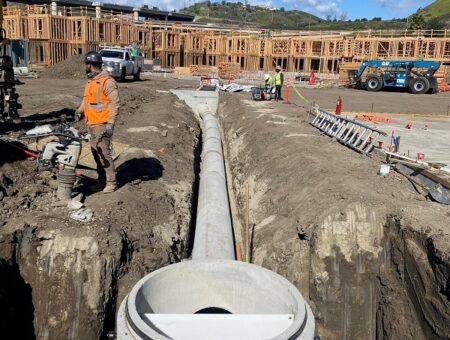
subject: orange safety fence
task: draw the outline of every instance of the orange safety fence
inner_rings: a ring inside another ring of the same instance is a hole
[[[395,123],[399,122],[395,119],[385,117],[381,116],[369,115],[362,114],[364,115],[356,115],[356,117],[355,118],[359,120],[372,122],[377,123]]]
[[[440,84],[439,82],[438,88],[440,92],[450,92],[450,85],[445,82],[441,82]]]

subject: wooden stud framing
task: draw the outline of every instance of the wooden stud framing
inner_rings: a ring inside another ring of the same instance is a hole
[[[97,13],[92,9],[85,7],[58,7],[55,14],[47,4],[19,7],[8,6],[3,9],[5,30],[9,39],[24,39],[30,41],[30,60],[32,64],[43,65],[51,65],[77,53],[84,53],[92,49],[98,48],[100,44],[119,45],[139,44],[146,57],[160,59],[162,68],[188,67],[192,65],[199,65],[215,67],[229,63],[236,65],[247,71],[270,71],[277,65],[290,72],[308,72],[312,70],[323,73],[334,73],[367,59],[427,59],[450,62],[450,37],[447,32],[422,31],[418,32],[379,32],[357,33],[352,36],[335,34],[319,35],[315,36],[305,35],[271,36],[270,34],[245,33],[227,30],[221,31],[169,23],[135,22],[130,14],[106,12]]]

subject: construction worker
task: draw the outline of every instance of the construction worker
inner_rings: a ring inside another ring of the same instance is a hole
[[[113,192],[117,189],[116,174],[111,152],[111,147],[114,125],[117,117],[120,104],[117,83],[106,70],[102,70],[102,56],[96,52],[88,52],[85,57],[85,64],[88,81],[86,86],[83,100],[75,115],[75,119],[79,120],[84,116],[87,125],[91,136],[90,145],[93,156],[97,165],[98,179],[98,189],[103,188],[103,193],[109,193]]]
[[[271,99],[271,95],[274,87],[274,81],[272,77],[268,74],[266,74],[264,75],[265,85],[265,91],[264,95],[268,97],[264,99],[266,99],[270,100]]]
[[[140,53],[139,55],[139,50],[137,48],[133,48],[132,51],[131,56],[132,54],[132,58],[134,61],[136,57],[139,57]]]
[[[270,93],[274,85],[274,81],[272,77],[268,74],[266,74],[264,75],[265,85],[265,89]]]
[[[282,100],[281,94],[281,90],[284,82],[284,75],[281,71],[281,68],[278,64],[275,69],[276,72],[275,77],[275,101]]]

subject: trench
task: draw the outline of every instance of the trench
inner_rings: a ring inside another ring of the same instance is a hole
[[[295,283],[305,297],[309,297],[316,319],[319,334],[324,339],[437,339],[450,337],[448,311],[444,311],[450,300],[450,284],[449,263],[443,262],[426,235],[411,231],[397,215],[386,213],[377,221],[383,230],[376,256],[370,251],[361,251],[347,259],[338,241],[328,256],[318,258],[317,254],[321,241],[319,220],[314,221],[312,230],[297,229],[295,243],[291,249],[283,249],[284,252],[306,250],[306,260],[290,267],[307,278],[307,287],[294,279],[283,264],[258,262]],[[40,240],[34,233],[35,227],[29,225],[23,233],[16,233],[9,241],[1,240],[0,245],[8,244],[11,249],[10,261],[0,260],[0,320],[5,332],[21,339],[36,339],[36,308],[33,304],[33,292],[37,289],[27,279],[29,268],[19,254],[36,247]],[[118,237],[119,249],[116,262],[104,267],[110,278],[103,302],[103,309],[95,317],[101,320],[97,338],[107,339],[109,333],[115,330],[116,313],[120,303],[119,292],[130,272],[143,265],[142,260],[138,256],[140,247],[145,240],[135,240],[124,231]],[[231,161],[228,125],[222,120],[221,126],[224,144],[228,191],[231,207],[236,242],[244,249],[246,218],[245,176],[236,172],[236,164]],[[202,141],[201,132],[193,151],[193,171],[195,175],[190,198],[190,214],[188,238],[175,240],[167,250],[170,261],[158,264],[153,270],[189,257],[192,251],[199,183],[200,159]],[[251,223],[252,231],[250,256],[256,262],[261,261],[260,251],[271,246],[269,241],[261,239],[255,225]],[[314,279],[326,272],[329,279],[324,283]],[[282,249],[276,249],[275,254],[280,255]],[[423,272],[420,268],[429,268],[429,272]],[[404,312],[399,318],[399,308]],[[91,333],[85,339],[94,338]],[[430,309],[432,299],[434,304]]]
[[[64,231],[64,247],[52,231],[46,232],[46,226],[38,222],[23,225],[11,233],[5,231],[0,234],[0,314],[2,333],[5,338],[36,339],[56,338],[65,339],[108,339],[115,334],[117,311],[125,295],[142,276],[150,272],[173,263],[179,262],[191,256],[194,235],[199,184],[200,158],[202,143],[202,134],[199,123],[194,120],[190,133],[186,127],[186,135],[193,135],[192,156],[184,155],[192,160],[192,181],[185,195],[176,201],[171,197],[162,197],[168,201],[169,207],[174,206],[175,216],[171,223],[176,226],[170,240],[166,240],[155,230],[144,231],[140,234],[135,229],[128,227],[125,216],[122,228],[114,230],[112,225],[101,224],[107,231],[103,234],[92,236],[81,235],[76,230],[73,242],[69,231]],[[12,167],[20,167],[24,159],[14,160],[10,162]],[[34,169],[26,167],[26,176],[35,177]],[[146,205],[143,204],[136,208],[142,214],[146,214]],[[86,295],[99,302],[94,306],[90,305]],[[177,212],[176,206],[180,206],[190,211]],[[86,284],[93,286],[92,290],[85,294]],[[64,294],[74,297],[65,301]],[[49,250],[44,256],[42,249]],[[185,114],[193,114],[188,109]],[[0,228],[6,223],[0,222]]]
[[[304,187],[315,185],[300,181],[298,187],[282,185],[278,188],[280,173],[273,173],[268,170],[275,163],[283,163],[277,144],[272,148],[262,141],[270,136],[270,132],[266,132],[253,120],[246,125],[242,117],[251,117],[252,107],[247,110],[238,105],[230,108],[223,104],[219,112],[224,143],[228,187],[236,236],[245,253],[246,238],[250,237],[249,243],[251,261],[278,273],[294,283],[311,305],[316,321],[316,334],[323,339],[441,339],[450,337],[450,316],[448,309],[450,302],[450,265],[436,249],[430,236],[415,229],[402,214],[388,207],[373,209],[362,198],[345,206],[336,202],[338,207],[315,211],[306,195],[311,192]],[[300,214],[308,215],[306,221],[296,218],[297,211],[288,209],[290,195],[295,194],[295,189],[306,194],[294,203],[302,202],[299,208]],[[314,174],[314,165],[302,162],[306,180],[315,184],[319,177]],[[289,173],[291,164],[304,160],[286,152],[293,159],[283,168],[274,170]],[[248,190],[257,202],[248,206]],[[327,191],[331,182],[321,190]],[[276,221],[272,216],[278,216],[281,222]],[[265,187],[262,199],[261,187]],[[352,245],[349,239],[356,240]],[[258,163],[257,157],[263,158]]]

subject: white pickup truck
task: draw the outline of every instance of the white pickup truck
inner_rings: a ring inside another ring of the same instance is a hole
[[[132,48],[125,48],[115,47],[113,48],[104,48],[98,52],[102,55],[103,63],[103,68],[107,70],[113,77],[119,79],[123,81],[128,76],[133,76],[134,80],[140,80],[140,74],[144,66],[144,57],[140,56],[132,57]]]

